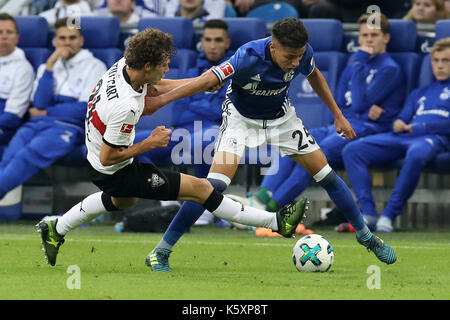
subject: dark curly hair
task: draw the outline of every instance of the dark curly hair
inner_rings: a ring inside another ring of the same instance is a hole
[[[167,58],[175,54],[175,50],[173,47],[173,36],[160,30],[152,28],[148,28],[134,35],[130,40],[124,54],[126,60],[126,64],[131,68],[139,70],[142,69],[147,62],[154,67],[162,63]]]
[[[306,28],[302,22],[298,19],[289,17],[278,21],[273,25],[272,32],[272,37],[276,39],[283,47],[294,48],[301,48],[306,45],[309,39],[309,36]]]

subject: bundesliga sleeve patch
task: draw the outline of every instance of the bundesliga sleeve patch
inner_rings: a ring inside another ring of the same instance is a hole
[[[134,125],[132,124],[123,124],[121,128],[120,133],[125,134],[131,134],[134,127]]]
[[[219,79],[222,82],[229,77],[234,74],[235,71],[233,66],[232,66],[230,62],[225,62],[225,63],[214,68],[213,71]]]

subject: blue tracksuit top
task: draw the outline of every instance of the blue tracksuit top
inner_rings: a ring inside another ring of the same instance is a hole
[[[336,99],[337,103],[347,118],[356,118],[367,121],[375,126],[377,130],[382,131],[390,130],[393,121],[403,107],[406,87],[403,73],[399,65],[386,52],[371,59],[369,53],[359,50],[351,57],[349,62],[342,75]],[[368,119],[369,109],[375,104],[386,111],[375,121]]]
[[[412,124],[413,135],[419,136],[429,134],[437,135],[439,139],[443,142],[447,149],[450,149],[450,79],[443,81],[436,81],[430,85],[418,88],[411,93],[405,106],[398,118],[407,124]]]
[[[271,56],[269,45],[271,41],[271,36],[267,38],[251,41],[241,46],[229,60],[214,68],[212,70],[221,82],[227,79],[232,79],[227,89],[227,98],[229,98],[241,115],[248,118],[266,120],[274,119],[282,117],[288,110],[290,106],[290,102],[288,96],[288,91],[291,80],[301,73],[307,76],[314,70],[315,66],[312,47],[307,43],[305,52],[300,62],[298,67],[287,73],[274,63]]]
[[[53,76],[53,72],[46,70],[39,82],[33,101],[33,105],[38,108],[47,110],[47,117],[36,117],[29,119],[32,121],[46,120],[51,121],[57,120],[78,126],[84,129],[84,119],[87,107],[87,103],[71,97],[60,95],[55,95],[54,90],[55,82]]]
[[[203,121],[214,122],[219,124],[222,117],[222,111],[221,106],[224,100],[227,86],[226,84],[217,91],[213,93],[205,92],[179,100],[176,104],[176,111],[173,118],[173,126],[178,127],[185,125],[190,125],[195,121]],[[197,59],[196,67],[189,70],[185,78],[195,77],[198,76],[212,67],[221,63],[227,60],[232,56],[232,52],[228,51],[225,56],[217,64],[211,64],[202,52]]]

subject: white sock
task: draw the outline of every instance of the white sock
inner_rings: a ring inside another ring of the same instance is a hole
[[[104,206],[101,198],[102,192],[98,192],[87,197],[79,203],[73,207],[61,217],[57,219],[56,230],[60,235],[64,235],[68,232],[80,226],[85,223],[94,219],[99,216],[108,212]]]
[[[217,217],[231,222],[235,222],[250,226],[261,227],[269,228],[277,232],[278,228],[277,221],[275,212],[269,212],[253,207],[245,206],[225,196],[223,200],[219,206],[213,213]]]

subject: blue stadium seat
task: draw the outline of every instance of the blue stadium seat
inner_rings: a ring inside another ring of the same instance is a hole
[[[44,64],[51,52],[47,48],[47,42],[49,34],[49,29],[47,21],[43,17],[33,16],[14,16],[15,19],[18,25],[19,39],[18,47],[24,50],[26,57],[32,65],[35,71],[43,62]]]
[[[112,65],[123,57],[123,51],[117,48],[102,48],[104,49],[96,48],[88,48],[93,54],[94,56],[100,60],[105,63],[105,64],[108,70]]]
[[[326,106],[313,90],[305,76],[301,75],[292,80],[289,90],[289,97],[296,110],[297,115],[301,118],[304,124],[308,129],[318,127],[329,125],[331,118],[331,114]],[[325,78],[332,92],[335,93],[338,87],[338,80],[341,73],[345,66],[347,60],[345,54],[338,52],[316,52],[314,55],[317,68],[319,69]]]
[[[421,63],[420,72],[420,76],[418,84],[418,88],[419,87],[425,86],[430,84],[436,80],[433,74],[431,64],[431,55],[429,54],[424,56]]]
[[[174,45],[176,48],[193,49],[194,28],[191,19],[181,17],[163,18],[143,18],[139,20],[138,26],[138,30],[141,31],[147,28],[156,28],[161,30],[172,35],[174,40]]]
[[[420,54],[425,54],[429,53],[436,39],[435,40],[435,35],[432,33],[427,32],[423,33],[418,31],[417,35],[417,39],[416,52]]]
[[[223,19],[228,25],[228,32],[231,42],[230,49],[235,50],[244,44],[250,41],[260,39],[265,37],[269,35],[266,25],[262,19],[256,18],[225,18]]]
[[[81,23],[81,30],[84,37],[84,48],[117,48],[119,39],[120,28],[120,24],[119,20],[115,17],[105,17],[87,16],[83,16],[80,21]]]
[[[187,71],[191,68],[196,66],[198,53],[196,51],[188,49],[178,49],[175,55],[171,59],[169,65],[169,72],[165,76],[166,78],[171,79],[175,79],[184,78]]]
[[[437,21],[436,26],[436,40],[438,40],[444,38],[450,37],[450,19],[444,19],[446,20],[441,20]]]
[[[297,10],[291,5],[287,3],[283,2],[274,2],[259,6],[251,10],[247,13],[246,17],[253,18],[258,18],[262,19],[266,23],[270,24],[287,17],[291,17],[298,18],[299,16]]]
[[[340,51],[342,44],[344,32],[342,23],[338,20],[332,19],[302,19],[302,21],[308,31],[309,37],[309,42],[314,50],[315,51]]]
[[[416,88],[419,76],[419,72],[421,61],[420,55],[416,53],[417,33],[417,28],[415,22],[408,20],[393,19],[389,20],[391,27],[390,31],[391,37],[390,41],[387,47],[387,51],[391,54],[392,58],[401,66],[405,76],[406,84],[405,101],[413,89]]]
[[[123,56],[122,50],[118,49],[119,42],[120,24],[119,20],[114,17],[103,17],[85,16],[81,18],[81,29],[84,39],[84,48],[88,49],[99,59],[104,62],[107,68],[108,68]]]
[[[347,58],[345,54],[339,51],[342,45],[343,31],[343,27],[341,21],[330,19],[304,19],[303,22],[308,31],[310,38],[309,42],[315,51],[314,56],[315,62],[317,67],[324,76],[332,92],[337,92],[339,77],[346,64]],[[330,123],[331,115],[326,106],[313,90],[308,81],[303,75],[299,75],[291,83],[289,91],[289,96],[293,105],[296,109],[297,113],[307,128],[313,128],[327,125]]]
[[[69,153],[57,161],[56,164],[65,166],[69,166],[80,167],[85,166],[88,164],[87,157],[87,150],[86,145],[83,144],[83,145],[75,148]]]
[[[225,12],[224,17],[226,18],[230,18],[237,17],[237,13],[236,11],[231,5],[227,4],[226,4],[225,8]]]
[[[165,77],[169,79],[174,79],[183,78],[185,74],[188,69],[195,66],[196,62],[197,53],[191,50],[187,49],[179,49],[174,57],[172,57],[169,66],[169,71]],[[173,114],[175,107],[175,102],[172,102],[151,115],[142,117],[136,127],[136,131],[145,130],[149,130],[154,128],[160,125],[164,125],[167,127],[171,127],[173,122]]]
[[[416,52],[417,34],[417,29],[416,25],[413,21],[409,20],[395,19],[389,19],[390,25],[390,30],[391,38],[389,43],[387,47],[387,52]]]
[[[45,48],[22,48],[25,54],[27,59],[31,64],[33,67],[36,73],[38,68],[41,64],[45,63],[49,56],[50,56],[51,52],[49,49]]]

